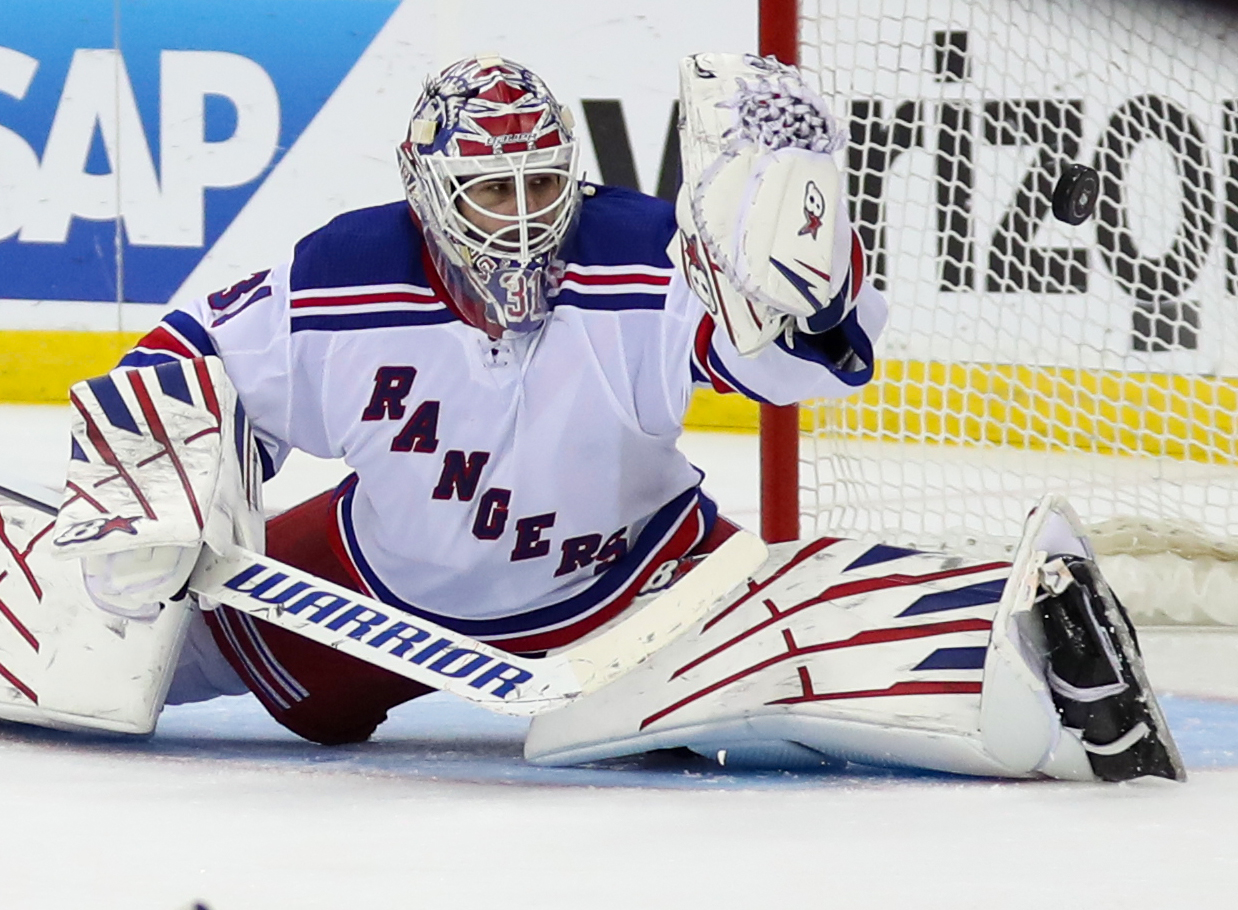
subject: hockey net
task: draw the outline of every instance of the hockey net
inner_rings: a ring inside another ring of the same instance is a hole
[[[812,425],[800,451],[800,534],[835,534],[998,556],[1010,553],[1027,511],[1045,491],[1064,492],[1089,527],[1107,575],[1140,621],[1238,624],[1238,96],[1238,16],[1222,6],[1146,0],[802,0],[798,17],[798,61],[851,128],[846,158],[852,214],[868,249],[870,274],[892,303],[875,382],[852,400],[806,407],[800,426]],[[1079,227],[1054,220],[1050,199],[1059,174],[1070,161],[1089,164],[1102,176],[1095,217]]]

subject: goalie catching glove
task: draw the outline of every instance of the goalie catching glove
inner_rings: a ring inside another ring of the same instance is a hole
[[[841,176],[832,156],[846,140],[822,99],[805,84],[797,69],[753,55],[701,54],[683,59],[680,71],[681,116],[679,125],[684,177],[675,210],[679,231],[668,252],[741,355],[753,355],[791,327],[817,334],[838,326],[854,307],[863,271],[863,252],[841,200]]]

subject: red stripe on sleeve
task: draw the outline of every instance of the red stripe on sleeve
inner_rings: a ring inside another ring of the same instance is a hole
[[[160,350],[175,354],[180,357],[191,359],[198,355],[163,326],[158,326],[141,338],[135,347],[153,350]]]
[[[714,390],[724,394],[738,391],[719,376],[709,363],[709,352],[711,341],[715,326],[712,316],[705,314],[698,325],[694,346],[694,354],[700,367],[707,375]]]
[[[391,291],[365,294],[339,295],[335,296],[325,295],[298,298],[292,301],[290,305],[293,309],[316,307],[338,307],[377,303],[397,303],[430,304],[437,303],[438,299],[434,294],[409,291]]]
[[[583,274],[570,269],[565,273],[564,280],[571,280],[583,285],[607,285],[646,284],[658,286],[667,286],[670,282],[670,277],[663,275],[653,275],[637,273],[611,274]]]

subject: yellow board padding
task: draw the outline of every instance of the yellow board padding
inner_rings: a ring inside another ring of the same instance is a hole
[[[950,364],[914,361],[885,361],[860,398],[835,410],[838,426],[849,435],[892,440],[949,443],[984,443],[1011,447],[1108,454],[1137,454],[1223,464],[1238,462],[1238,379],[1141,372],[1124,372],[1000,364]]]
[[[1105,454],[1137,454],[1221,464],[1238,463],[1238,378],[1126,372],[998,364],[958,364],[890,360],[879,363],[873,382],[857,396],[827,408],[831,430],[845,435],[890,441],[988,445]],[[758,405],[740,397],[701,389],[694,397],[687,419],[689,428],[753,432],[758,428]],[[810,433],[822,417],[810,405],[801,409],[800,429]]]
[[[0,330],[0,402],[59,404],[67,403],[69,387],[80,380],[103,374],[112,369],[123,355],[141,337],[142,333],[109,332],[20,330]]]
[[[879,363],[875,378],[859,395],[828,409],[834,431],[865,438],[952,444],[982,443],[1012,447],[1100,453],[1142,454],[1217,463],[1238,463],[1238,379],[997,364],[962,364],[889,360]],[[142,333],[4,330],[0,332],[0,402],[64,403],[72,383],[109,371]],[[759,405],[738,395],[722,395],[707,389],[696,391],[686,417],[688,429],[755,432],[759,425]],[[799,417],[802,431],[811,432],[821,415],[804,406]]]
[[[721,394],[706,388],[698,388],[694,393],[685,420],[686,429],[696,430],[754,433],[759,430],[760,416],[760,407],[758,403],[737,394]],[[801,408],[799,418],[800,432],[812,433],[817,423],[810,405]]]
[[[685,426],[691,430],[704,430],[738,432],[756,432],[759,427],[759,406],[756,402],[735,394],[721,394],[709,389],[697,389],[694,393],[685,418]]]

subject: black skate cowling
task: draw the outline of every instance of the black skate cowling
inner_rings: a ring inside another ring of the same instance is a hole
[[[1134,627],[1093,561],[1075,556],[1054,557],[1041,569],[1041,587],[1036,606],[1043,625],[1048,651],[1046,674],[1053,699],[1064,725],[1079,734],[1096,777],[1106,781],[1120,781],[1151,775],[1185,782],[1186,772],[1169,729],[1147,679]]]

